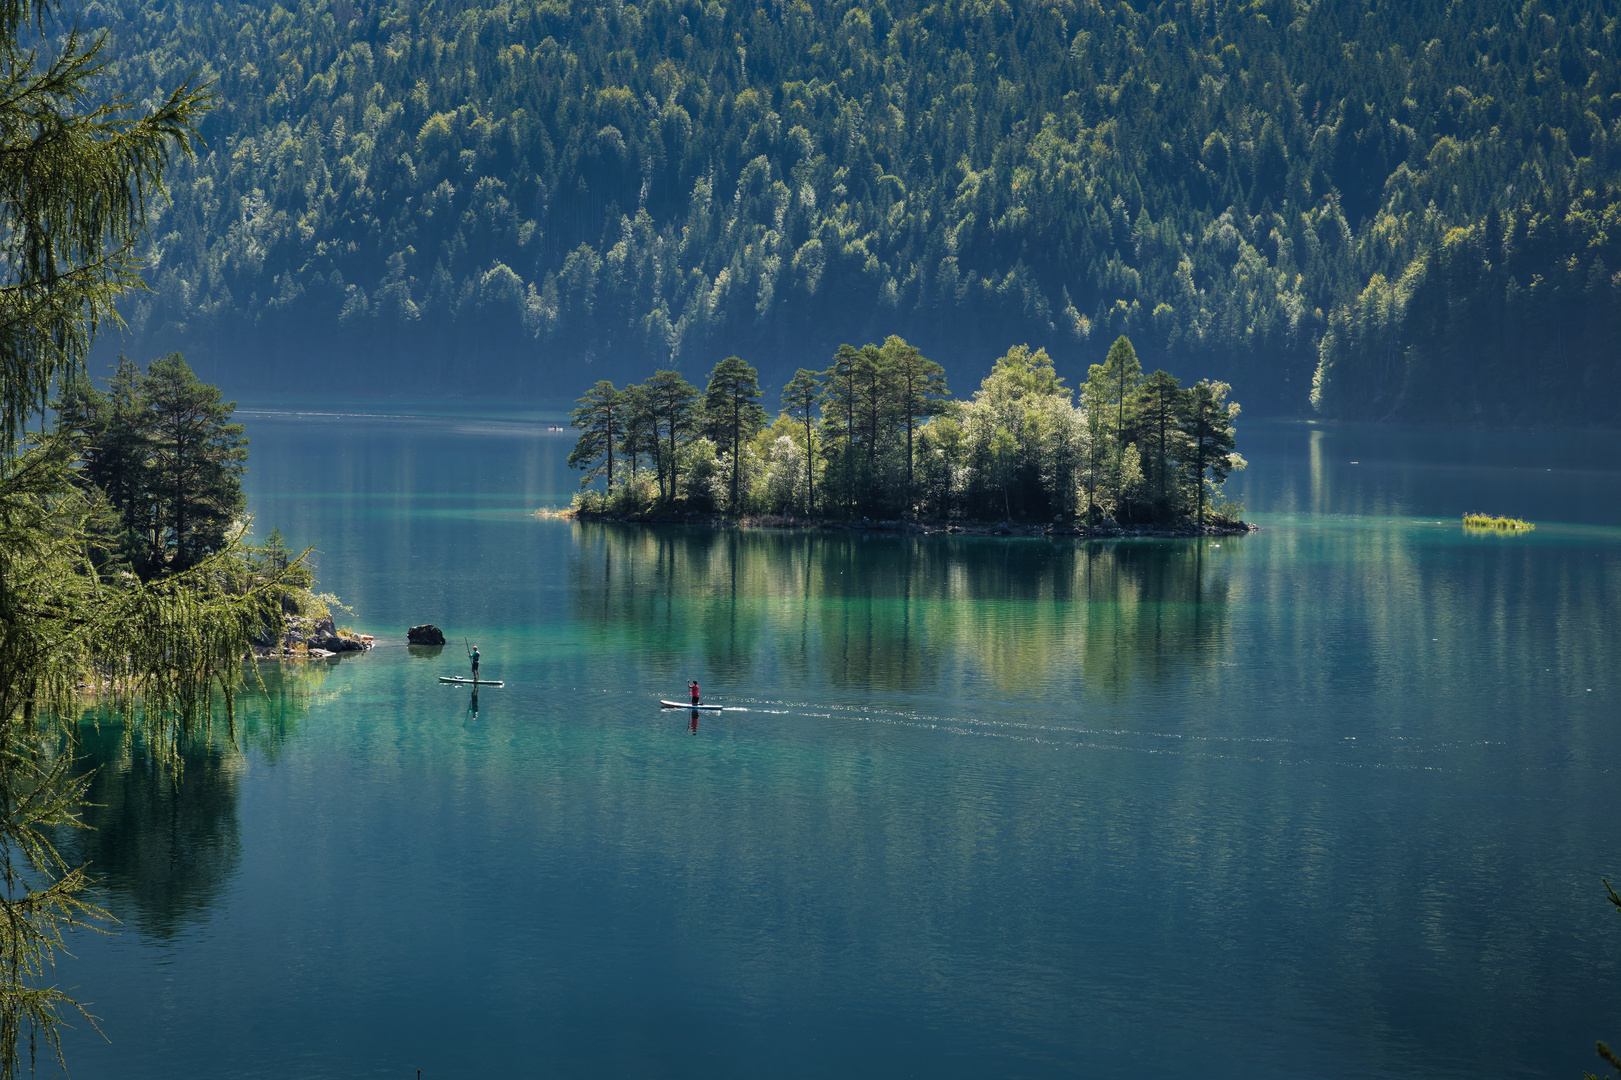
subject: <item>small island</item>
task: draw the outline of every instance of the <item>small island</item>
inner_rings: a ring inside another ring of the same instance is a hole
[[[1503,516],[1494,516],[1482,513],[1471,512],[1463,515],[1463,525],[1466,531],[1520,532],[1533,530],[1537,527],[1532,523],[1524,520]]]
[[[219,388],[200,381],[180,353],[171,353],[144,366],[121,355],[104,391],[82,376],[67,380],[51,405],[56,417],[55,437],[76,463],[66,476],[87,509],[80,529],[89,567],[110,591],[139,588],[167,591],[187,576],[250,610],[234,623],[247,633],[244,652],[258,659],[313,659],[370,648],[371,638],[335,624],[334,611],[348,611],[335,596],[318,592],[308,552],[291,553],[277,528],[260,545],[251,544],[241,479],[247,467],[248,442],[243,425],[232,420],[237,403],[224,401]]]
[[[672,369],[622,389],[600,380],[579,399],[571,421],[581,433],[568,462],[585,473],[570,509],[537,514],[588,520],[743,527],[1105,537],[1229,535],[1255,529],[1241,519],[1243,507],[1223,497],[1224,480],[1246,464],[1236,450],[1234,420],[1240,412],[1227,384],[1205,379],[1187,388],[1164,370],[1145,375],[1130,339],[1121,335],[1076,391],[1065,385],[1046,350],[1015,346],[999,359],[969,400],[951,398],[943,368],[896,335],[879,344],[841,346],[827,370],[799,369],[781,392],[780,412],[773,421],[762,406],[758,370],[734,355],[717,363],[702,393]]]

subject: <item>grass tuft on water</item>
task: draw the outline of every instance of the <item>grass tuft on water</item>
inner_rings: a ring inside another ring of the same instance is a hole
[[[1466,513],[1463,518],[1463,525],[1467,529],[1505,531],[1505,532],[1534,530],[1536,526],[1530,522],[1514,518],[1476,513]]]

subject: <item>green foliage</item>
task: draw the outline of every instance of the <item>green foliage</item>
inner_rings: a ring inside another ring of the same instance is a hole
[[[642,392],[662,500],[674,500],[680,497],[679,483],[682,441],[692,436],[699,426],[698,391],[674,370],[659,370],[643,383]]]
[[[277,598],[298,573],[295,560],[256,574],[234,535],[223,550],[169,575],[144,584],[130,577],[107,582],[96,572],[89,526],[93,500],[71,480],[72,451],[66,440],[54,437],[20,454],[0,457],[0,626],[0,775],[0,956],[5,964],[0,994],[0,1077],[19,1075],[23,1042],[39,1043],[59,1055],[58,1027],[64,1010],[77,1007],[49,978],[64,932],[102,915],[83,895],[90,882],[83,868],[67,864],[48,838],[52,830],[77,828],[84,781],[70,766],[79,713],[89,694],[101,696],[165,755],[173,755],[182,741],[209,726],[219,703],[230,719],[243,656],[266,625],[281,618]]]
[[[1614,16],[1596,0],[1528,8],[1513,0],[1324,0],[1309,4],[884,4],[760,5],[672,0],[598,7],[541,0],[352,6],[95,2],[84,25],[117,27],[119,79],[136,94],[195,70],[217,79],[229,104],[208,121],[209,156],[177,173],[153,246],[156,293],[127,309],[133,330],[152,349],[263,341],[265,362],[297,347],[372,356],[402,385],[428,386],[466,365],[523,390],[546,389],[550,369],[515,357],[590,358],[619,376],[734,348],[781,374],[884,321],[934,355],[984,353],[1009,340],[1029,341],[1077,372],[1102,344],[1127,333],[1151,367],[1199,363],[1275,408],[1302,409],[1322,360],[1319,400],[1331,414],[1616,420],[1621,387],[1602,347],[1619,325],[1621,84]]]
[[[105,37],[84,38],[76,25],[42,56],[27,43],[55,26],[52,0],[5,0],[0,5],[0,226],[0,452],[10,453],[26,419],[51,397],[56,381],[74,377],[102,321],[118,319],[114,302],[137,284],[138,252],[148,221],[148,205],[176,151],[189,160],[195,126],[209,99],[188,76],[154,108],[138,108],[132,96],[113,96],[98,104],[92,102],[93,81],[104,65]]]
[[[799,445],[803,460],[805,487],[804,509],[806,513],[815,513],[815,490],[814,477],[818,448],[813,425],[813,416],[822,392],[822,385],[817,373],[800,367],[783,390],[781,404],[787,415],[798,420],[804,427],[803,441]]]
[[[1529,531],[1536,529],[1533,523],[1519,519],[1502,516],[1494,516],[1481,513],[1466,513],[1463,517],[1463,525],[1466,530],[1488,530],[1504,532]]]
[[[755,369],[733,356],[717,365],[700,406],[695,391],[671,371],[620,392],[600,382],[590,400],[669,401],[646,409],[660,448],[655,456],[677,462],[679,481],[671,487],[661,465],[657,491],[645,474],[619,472],[620,481],[576,496],[576,511],[628,515],[722,508],[735,515],[812,513],[814,491],[823,491],[822,513],[836,516],[1004,519],[1139,523],[1179,523],[1195,515],[1203,525],[1207,504],[1224,520],[1235,519],[1242,507],[1218,501],[1226,475],[1245,464],[1234,448],[1237,405],[1227,402],[1227,384],[1202,381],[1189,391],[1162,370],[1144,380],[1131,341],[1118,338],[1105,365],[1094,365],[1078,406],[1047,351],[1020,344],[999,358],[968,402],[946,399],[945,370],[893,334],[882,345],[840,346],[829,369],[819,375],[801,368],[782,391],[785,412],[765,427]],[[611,453],[595,412],[582,409],[575,416],[582,433],[571,462],[588,471],[587,485],[606,472],[596,465]],[[636,460],[627,448],[636,427],[628,425],[619,448],[620,457]]]
[[[1052,454],[1051,438],[1063,431],[1070,446],[1075,444],[1073,425],[1078,415],[1071,405],[1071,391],[1064,385],[1046,351],[1020,345],[999,358],[970,401],[962,404],[957,414],[964,433],[964,497],[968,514],[978,518],[1033,517],[1039,521],[1070,512],[1072,492],[1043,484],[1044,463]]]
[[[142,388],[149,403],[152,457],[146,471],[152,482],[152,502],[158,510],[157,556],[148,563],[160,561],[168,572],[183,570],[225,546],[227,531],[246,509],[240,483],[248,454],[243,425],[229,422],[236,402],[222,402],[219,388],[200,382],[178,352],[150,363]]]
[[[1560,184],[1530,187],[1528,195],[1486,211],[1483,218],[1448,229],[1446,220],[1415,205],[1385,225],[1394,236],[1416,231],[1421,238],[1402,243],[1410,261],[1372,276],[1365,289],[1335,307],[1320,345],[1311,401],[1323,415],[1352,419],[1511,423],[1559,421],[1615,424],[1620,418],[1621,371],[1611,359],[1621,324],[1621,274],[1609,269],[1621,264],[1621,188],[1585,157],[1568,170],[1556,169]],[[1596,146],[1608,142],[1599,130]]]
[[[766,414],[759,404],[760,390],[757,370],[736,356],[729,356],[717,364],[711,374],[703,400],[706,433],[719,451],[730,459],[728,508],[734,513],[740,512],[745,469],[738,467],[746,444],[766,424]]]
[[[97,105],[92,96],[104,38],[88,42],[73,31],[36,53],[31,45],[55,30],[50,0],[0,0],[0,328],[0,1080],[16,1078],[41,1049],[61,1061],[60,1024],[77,1006],[51,976],[65,933],[103,915],[86,897],[90,879],[57,850],[50,837],[79,826],[86,781],[72,767],[80,712],[91,695],[103,697],[169,761],[181,739],[208,726],[218,703],[233,720],[233,695],[251,639],[271,620],[292,559],[277,571],[256,575],[225,523],[241,503],[206,492],[238,463],[240,429],[224,423],[230,409],[196,383],[177,357],[142,380],[127,366],[115,376],[111,399],[100,399],[83,378],[83,354],[118,298],[135,285],[136,250],[173,154],[189,155],[193,131],[207,100],[188,79],[151,109],[117,96]],[[145,582],[116,570],[119,556],[107,539],[150,511],[140,491],[159,507],[194,506],[170,522],[174,550],[165,574]],[[55,395],[65,404],[57,433],[27,435],[23,424]],[[137,400],[150,390],[155,405],[147,427]],[[78,467],[79,446],[93,447],[100,458]]]
[[[1230,388],[1226,383],[1202,379],[1192,388],[1183,405],[1183,429],[1189,445],[1183,462],[1196,493],[1198,525],[1204,525],[1208,487],[1222,484],[1231,470],[1244,467],[1242,459],[1235,454],[1235,433],[1232,421],[1238,416],[1239,405],[1226,401]]]
[[[625,396],[610,381],[600,380],[578,400],[578,406],[571,415],[571,423],[583,432],[568,459],[568,466],[585,470],[580,485],[585,488],[599,477],[605,477],[610,490],[614,485],[615,453],[627,433],[626,414],[630,406]]]
[[[101,493],[117,513],[121,531],[109,539],[109,547],[144,580],[185,569],[227,546],[227,534],[246,508],[239,481],[246,467],[247,443],[242,425],[229,422],[236,403],[222,401],[219,389],[199,381],[178,353],[153,361],[146,373],[122,357],[105,395],[81,378],[71,381],[56,404],[59,429],[74,439],[82,460],[77,479],[84,489]]]

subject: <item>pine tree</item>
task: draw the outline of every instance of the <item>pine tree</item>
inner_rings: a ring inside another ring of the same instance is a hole
[[[88,477],[99,486],[119,513],[125,530],[133,538],[152,536],[157,515],[151,472],[154,446],[153,417],[140,367],[121,354],[109,387],[100,421],[84,457]]]
[[[648,401],[647,388],[641,384],[633,384],[625,387],[622,391],[624,433],[623,438],[623,452],[628,461],[632,478],[637,477],[641,456],[645,453],[656,453],[656,434]]]
[[[780,403],[790,416],[803,423],[805,429],[807,501],[807,513],[813,515],[815,511],[814,484],[815,441],[812,419],[822,393],[822,385],[816,373],[800,367],[784,389]]]
[[[876,345],[868,344],[860,349],[854,365],[855,410],[862,422],[866,453],[866,466],[861,478],[858,502],[865,507],[876,501],[878,476],[878,457],[881,435],[896,407],[893,375],[888,356]]]
[[[923,357],[920,350],[892,334],[885,341],[882,350],[895,389],[898,408],[904,419],[906,431],[906,473],[905,510],[912,511],[915,503],[914,474],[914,435],[919,421],[937,415],[942,406],[940,399],[949,394],[942,366]]]
[[[153,572],[172,572],[188,569],[225,546],[228,528],[242,515],[245,505],[240,483],[248,454],[243,425],[229,422],[236,402],[222,402],[219,388],[200,382],[178,352],[151,362],[141,384],[152,416],[152,488],[166,534],[162,561],[152,567]]]
[[[582,431],[568,458],[568,467],[586,470],[579,486],[586,488],[599,477],[605,475],[608,489],[612,491],[614,483],[615,450],[625,435],[626,396],[607,380],[600,380],[579,399],[571,415],[571,424]]]
[[[1140,386],[1136,406],[1141,428],[1142,444],[1150,448],[1151,475],[1160,515],[1170,509],[1170,474],[1173,461],[1182,457],[1183,435],[1178,419],[1185,407],[1184,394],[1177,379],[1162,370],[1157,370]]]
[[[858,367],[862,353],[852,345],[844,344],[839,346],[832,365],[822,374],[823,391],[822,408],[824,425],[831,419],[833,432],[838,430],[839,420],[843,420],[843,435],[836,438],[835,444],[838,448],[838,460],[846,488],[846,513],[853,515],[856,501],[856,471],[854,454]]]
[[[1197,523],[1202,529],[1204,521],[1206,479],[1217,485],[1223,483],[1234,464],[1236,440],[1233,419],[1238,415],[1239,406],[1226,400],[1230,387],[1225,383],[1209,380],[1202,380],[1193,386],[1187,398],[1182,421],[1182,428],[1189,442],[1188,456],[1185,463],[1191,480],[1197,489]]]
[[[1123,501],[1124,452],[1129,440],[1127,436],[1128,404],[1142,379],[1142,369],[1132,343],[1122,334],[1111,346],[1102,365],[1102,375],[1110,404],[1113,447],[1113,475],[1117,512]]]
[[[655,444],[662,438],[667,440],[667,460],[662,448],[659,454],[660,466],[661,495],[672,502],[679,497],[678,476],[678,452],[680,440],[695,430],[697,418],[695,409],[699,392],[676,371],[660,370],[644,382],[647,406],[653,425]],[[668,480],[667,490],[664,483],[666,476]]]
[[[736,356],[730,356],[719,362],[712,371],[705,393],[704,404],[707,431],[720,450],[731,456],[731,509],[734,514],[740,509],[740,480],[743,469],[742,459],[745,444],[766,425],[767,417],[758,400],[761,394],[757,370]]]

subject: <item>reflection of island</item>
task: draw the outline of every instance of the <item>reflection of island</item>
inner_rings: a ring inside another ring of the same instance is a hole
[[[81,725],[78,753],[90,779],[82,819],[88,828],[62,831],[53,838],[70,865],[88,864],[90,872],[111,895],[109,907],[122,920],[155,937],[169,937],[206,912],[234,876],[240,864],[239,784],[250,753],[258,760],[273,762],[296,729],[329,672],[331,662],[308,664],[259,666],[264,690],[251,684],[238,693],[235,741],[223,722],[182,742],[178,769],[155,752],[141,733],[118,724]]]
[[[959,659],[1013,689],[1064,671],[1079,679],[1117,685],[1154,672],[1164,664],[1211,659],[1226,636],[1229,561],[1207,559],[1209,540],[1137,541],[1105,545],[1063,542],[855,535],[689,530],[582,524],[579,528],[581,558],[574,563],[570,602],[576,617],[644,637],[648,650],[673,656],[701,653],[714,677],[739,679],[765,650],[789,666],[820,667],[837,683],[881,683],[901,690],[935,684],[942,665]]]

